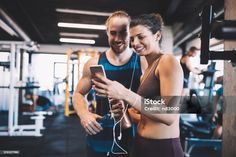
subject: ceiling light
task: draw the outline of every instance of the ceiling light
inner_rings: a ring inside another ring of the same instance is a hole
[[[97,34],[92,34],[78,33],[74,33],[60,32],[60,34],[59,32],[60,36],[64,36],[77,37],[94,38],[99,38],[99,35]]]
[[[88,15],[103,16],[110,16],[111,14],[112,13],[105,12],[101,12],[89,11],[79,10],[69,9],[65,9],[57,8],[56,10],[57,12],[66,13],[79,14]]]
[[[86,39],[82,39],[68,38],[60,38],[59,40],[60,42],[73,43],[89,44],[95,44],[95,40]]]
[[[62,27],[73,28],[88,29],[93,29],[102,30],[106,30],[106,26],[105,25],[101,25],[87,24],[74,23],[70,23],[60,22],[58,23],[58,27]]]

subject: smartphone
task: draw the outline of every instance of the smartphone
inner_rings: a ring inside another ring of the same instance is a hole
[[[93,79],[96,73],[97,75],[99,72],[99,74],[104,76],[105,78],[106,76],[106,75],[103,65],[92,65],[91,67],[90,65],[90,69],[92,76]]]

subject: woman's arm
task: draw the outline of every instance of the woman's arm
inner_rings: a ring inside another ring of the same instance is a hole
[[[182,93],[183,87],[183,72],[180,63],[175,59],[173,55],[163,55],[155,72],[155,74],[158,78],[159,75],[160,83],[160,87],[161,97],[167,97],[167,100],[169,99],[170,101],[170,99],[174,100],[174,103],[176,103],[176,106],[181,107],[179,103],[180,103],[180,98]],[[160,114],[158,118],[168,125],[172,124],[177,118],[178,116],[178,114]],[[167,101],[167,107],[169,103]]]
[[[158,114],[158,111],[155,111],[155,113],[144,111],[143,103],[144,104],[141,96],[133,92],[128,90],[129,91],[124,92],[126,96],[124,100],[125,101],[130,104],[137,110],[147,117],[155,121],[157,121],[163,123],[167,125],[170,125],[177,119],[178,115],[176,114],[166,114],[160,111]]]
[[[97,95],[103,96],[107,96],[108,98],[119,99],[126,101],[127,103],[131,105],[140,112],[151,119],[157,121],[161,122],[167,125],[171,125],[176,119],[178,115],[174,114],[160,114],[148,112],[144,112],[142,104],[143,104],[141,96],[133,92],[126,88],[118,82],[109,80],[101,76],[98,76],[101,82],[98,82],[94,80],[93,81],[95,85],[95,90],[97,91]],[[161,59],[157,68],[155,71],[156,76],[159,77],[161,86],[160,88],[161,90],[161,96],[164,97],[180,96],[182,92],[183,82],[183,73],[179,63],[177,61],[173,56],[169,55],[164,55]]]
[[[126,101],[129,104],[144,115],[155,121],[158,121],[163,123],[167,125],[171,125],[176,118],[176,116],[164,114],[159,114],[148,112],[143,112],[143,108],[142,107],[143,103],[142,98],[141,96],[133,92],[126,88],[118,82],[109,80],[102,76],[101,77],[99,76],[100,81],[103,81],[103,83],[93,80],[94,86],[93,88],[96,90],[96,95],[110,98],[111,99],[118,99]]]

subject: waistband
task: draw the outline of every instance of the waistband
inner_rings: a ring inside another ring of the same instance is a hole
[[[175,138],[160,139],[155,139],[147,138],[142,136],[137,133],[136,135],[136,139],[145,141],[154,142],[180,142],[180,138],[179,137]]]

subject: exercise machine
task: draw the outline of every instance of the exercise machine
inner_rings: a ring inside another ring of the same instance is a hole
[[[10,78],[9,85],[3,87],[8,90],[8,95],[7,93],[9,106],[8,111],[8,125],[6,126],[2,126],[0,129],[0,136],[42,136],[41,132],[40,131],[44,128],[43,124],[43,120],[45,119],[44,115],[46,115],[49,113],[39,112],[33,112],[32,115],[31,119],[34,120],[34,124],[21,124],[21,126],[18,122],[19,115],[19,90],[29,88],[37,88],[39,87],[27,86],[26,87],[26,82],[22,81],[22,73],[24,73],[20,64],[20,55],[22,55],[27,51],[36,51],[38,46],[31,42],[22,42],[4,41],[0,41],[0,46],[4,45],[4,47],[8,47],[9,51],[10,51],[9,66],[9,76]]]
[[[194,148],[205,147],[211,147],[215,149],[216,151],[221,149],[221,145],[222,141],[221,139],[206,139],[190,138],[186,138],[185,140],[185,144],[184,151],[185,157],[189,157],[191,156],[191,152],[192,152]]]

